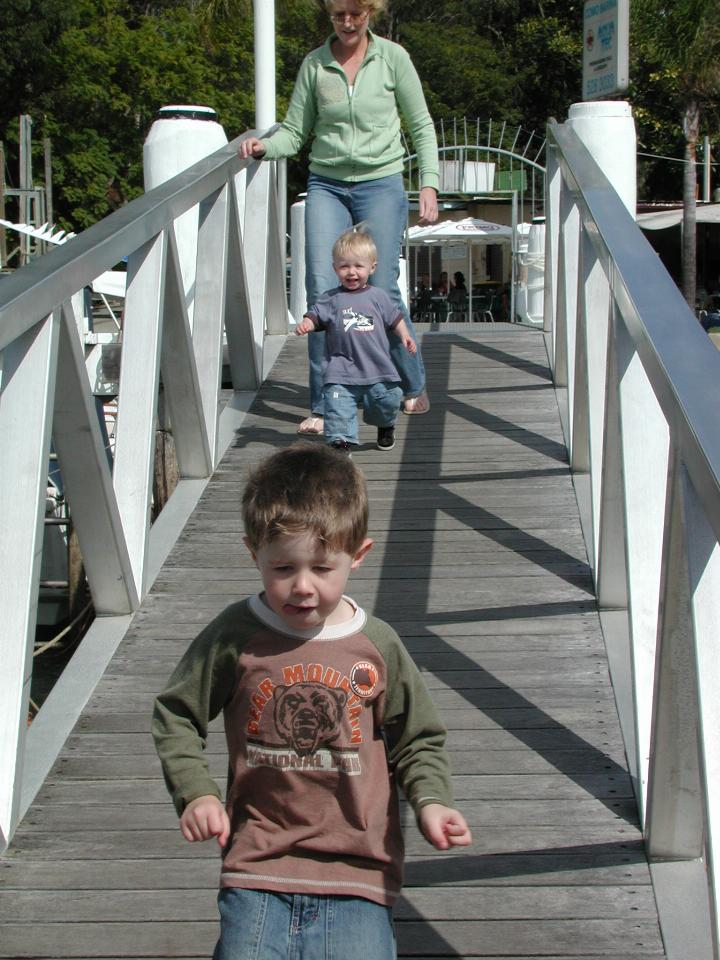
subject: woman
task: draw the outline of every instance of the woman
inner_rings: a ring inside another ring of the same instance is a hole
[[[467,290],[463,273],[458,271],[453,274],[453,285],[448,295],[448,301],[454,305],[464,306],[467,301]]]
[[[438,156],[435,132],[424,98],[420,81],[409,57],[401,46],[371,33],[370,22],[384,7],[387,0],[324,0],[335,31],[322,47],[310,52],[301,65],[285,120],[272,136],[261,139],[250,137],[240,145],[241,157],[276,159],[295,155],[308,138],[312,139],[305,216],[306,291],[309,306],[326,290],[338,285],[332,266],[332,247],[338,236],[353,225],[364,221],[378,248],[378,263],[371,282],[385,289],[401,311],[414,339],[414,332],[398,286],[399,258],[407,221],[407,201],[402,176],[404,150],[400,134],[400,114],[407,123],[418,158],[420,182],[419,223],[426,224],[437,221]],[[391,354],[402,381],[405,414],[420,414],[429,411],[421,353],[409,355],[398,338],[392,337]],[[309,335],[311,415],[300,424],[298,433],[322,433],[323,333]]]
[[[467,310],[468,300],[468,294],[463,273],[457,270],[453,276],[453,284],[448,294],[447,300],[450,313],[447,318],[464,321],[466,317],[465,311]]]

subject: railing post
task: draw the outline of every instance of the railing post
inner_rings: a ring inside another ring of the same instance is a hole
[[[588,231],[581,231],[578,286],[577,324],[573,426],[572,468],[576,476],[575,482],[584,534],[594,578],[597,584],[597,564],[599,536],[600,489],[605,410],[605,384],[607,372],[607,353],[608,331],[611,304],[609,282]],[[577,473],[582,477],[583,495],[580,495]]]
[[[659,620],[653,711],[652,763],[648,775],[646,834],[648,854],[651,859],[695,859],[703,854],[703,830],[697,728],[698,699],[693,647],[691,605],[684,499],[687,488],[685,471],[676,452],[670,472],[665,523],[666,534],[662,570],[661,613]]]
[[[639,789],[638,802],[642,821],[644,816],[648,764],[650,755],[651,723],[664,525],[665,502],[668,471],[669,431],[639,356],[622,321],[616,324],[615,338],[618,344],[620,421],[622,455],[621,474],[623,487],[625,548],[627,560],[628,612],[635,691],[635,720],[638,749],[637,781]]]
[[[549,144],[546,152],[547,164],[545,207],[546,212],[545,261],[544,275],[545,279],[544,302],[544,333],[549,360],[554,376],[556,365],[556,319],[558,278],[559,220],[560,195],[562,180],[562,174],[558,158],[557,148]]]
[[[290,211],[291,229],[291,277],[290,300],[290,312],[296,323],[300,322],[307,308],[307,301],[305,271],[305,199],[293,203]]]
[[[572,424],[575,371],[575,347],[577,316],[577,297],[580,227],[579,212],[567,185],[562,184],[560,192],[555,347],[555,365],[554,376],[562,425],[568,452],[572,458]]]
[[[128,278],[119,394],[121,399],[118,410],[113,481],[132,564],[136,590],[142,597],[148,542],[155,444],[155,419],[157,408],[167,252],[167,236],[162,231],[129,257]]]
[[[0,850],[4,850],[12,836],[19,813],[35,631],[46,490],[58,342],[59,314],[46,318],[13,342],[0,355],[2,370],[0,397],[0,444],[3,452],[0,467],[0,502],[3,506],[3,547],[0,551],[0,605],[3,621],[0,633],[0,732]]]
[[[276,119],[275,49],[275,25],[274,0],[253,0],[254,12],[255,92],[255,129],[266,130],[274,124]]]

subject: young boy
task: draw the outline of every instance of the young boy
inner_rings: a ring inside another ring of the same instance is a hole
[[[310,308],[296,328],[296,334],[300,336],[319,330],[325,330],[324,417],[324,436],[328,444],[346,452],[358,442],[357,406],[362,401],[365,422],[377,427],[377,448],[390,451],[395,445],[394,427],[402,399],[399,376],[390,356],[387,330],[393,330],[400,338],[409,353],[414,354],[418,351],[402,315],[385,291],[367,283],[377,264],[377,251],[371,236],[356,227],[342,234],[333,246],[333,267],[341,286],[327,291]]]
[[[272,956],[300,960],[392,960],[396,956],[390,909],[402,882],[403,844],[395,782],[402,787],[426,839],[439,850],[472,842],[464,816],[452,808],[445,732],[419,673],[395,632],[343,594],[351,571],[358,568],[373,544],[367,537],[368,507],[365,480],[351,460],[326,446],[296,444],[267,458],[250,476],[242,501],[246,544],[260,572],[264,591],[227,607],[191,644],[156,703],[152,732],[186,840],[217,838],[223,852],[219,900],[222,928],[214,960],[266,960]],[[208,722],[222,710],[230,760],[226,804],[203,759]]]

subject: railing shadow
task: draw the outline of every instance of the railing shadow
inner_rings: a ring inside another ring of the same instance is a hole
[[[619,818],[636,828],[638,821],[634,809],[618,805],[618,796],[633,797],[627,769],[603,750],[559,722],[529,698],[478,665],[478,660],[471,658],[433,631],[433,626],[564,616],[593,616],[597,611],[588,562],[545,540],[541,536],[466,500],[446,486],[501,478],[509,483],[543,477],[569,476],[569,470],[539,463],[537,468],[459,474],[443,470],[444,423],[441,408],[477,427],[511,438],[539,457],[566,463],[565,446],[523,427],[514,428],[509,418],[497,416],[455,400],[456,396],[482,395],[485,388],[453,390],[450,385],[452,350],[461,349],[542,379],[542,389],[549,389],[549,369],[504,350],[450,335],[424,337],[423,349],[428,371],[430,392],[438,401],[427,416],[408,425],[406,446],[420,443],[424,465],[421,481],[434,516],[440,511],[454,518],[456,522],[549,572],[573,589],[573,597],[528,603],[525,595],[518,604],[463,607],[453,612],[428,610],[433,564],[433,549],[442,535],[429,523],[427,540],[414,540],[412,563],[421,581],[415,585],[420,604],[409,625],[414,640],[429,640],[442,670],[431,665],[425,668],[455,692],[467,706],[484,712],[495,724]],[[409,885],[471,883],[506,877],[573,870],[581,866],[646,864],[642,840],[558,847],[550,849],[475,855],[471,853],[409,862],[405,880]],[[402,636],[403,625],[393,578],[380,576],[374,610],[380,616],[387,615]],[[409,481],[419,479],[409,464],[399,467],[396,494],[390,510],[389,530],[406,527],[407,507],[404,497]],[[407,561],[407,542],[391,534],[384,546],[383,568],[390,574]],[[446,956],[459,956],[427,920],[425,948]],[[564,749],[551,749],[546,738],[538,735],[538,729],[557,732]],[[531,712],[537,726],[520,726],[512,718],[517,710]],[[515,386],[488,388],[512,396]],[[410,916],[423,921],[421,913],[411,911]],[[598,774],[606,786],[598,790]],[[516,388],[525,393],[527,383]],[[594,687],[583,687],[591,696]],[[472,687],[465,680],[472,675]]]

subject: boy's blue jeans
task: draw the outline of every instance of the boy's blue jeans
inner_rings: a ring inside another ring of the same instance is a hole
[[[308,181],[305,215],[306,288],[308,306],[312,305],[323,292],[339,285],[332,263],[332,247],[341,233],[360,222],[365,222],[377,248],[378,256],[376,270],[370,279],[371,283],[387,291],[393,301],[402,312],[413,339],[417,340],[410,318],[402,300],[398,284],[399,258],[407,223],[407,199],[401,174],[355,183],[348,183],[311,174]],[[389,336],[391,357],[400,376],[404,397],[419,396],[425,388],[425,372],[420,349],[414,356],[408,353],[399,337],[390,331]],[[310,408],[315,415],[323,415],[323,378],[325,333],[319,332],[307,335],[310,370]]]
[[[324,439],[329,444],[338,439],[354,444],[358,444],[358,404],[362,402],[364,423],[378,427],[394,426],[403,396],[402,388],[397,384],[390,382],[379,382],[371,385],[326,384],[323,391],[324,405]]]
[[[217,897],[222,922],[220,936],[212,960],[397,960],[391,909],[360,898],[347,897],[292,895],[225,887]]]

